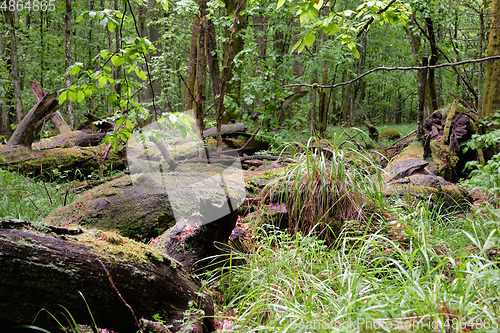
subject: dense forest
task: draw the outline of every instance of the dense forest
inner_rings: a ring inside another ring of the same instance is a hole
[[[279,0],[275,1],[219,0],[0,0],[0,231],[0,331],[85,332],[226,332],[438,331],[455,332],[499,330],[500,173],[500,0]]]

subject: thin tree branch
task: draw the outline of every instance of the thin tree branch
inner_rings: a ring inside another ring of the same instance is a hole
[[[102,261],[98,258],[95,260],[98,261],[101,265],[106,273],[111,285],[121,300],[124,304],[130,311],[140,332],[144,333],[140,324],[131,306],[127,303],[118,290],[113,281],[113,279],[111,275]]]
[[[466,60],[453,63],[446,63],[430,66],[420,66],[398,67],[386,67],[384,66],[375,68],[368,71],[349,81],[331,85],[320,85],[316,83],[312,84],[304,84],[306,83],[285,85],[281,86],[284,88],[291,87],[298,87],[321,88],[335,88],[337,87],[351,84],[359,80],[364,77],[377,71],[393,71],[398,70],[405,71],[427,69],[434,68],[453,67],[471,63],[477,63],[494,60],[500,60],[500,56],[492,56],[490,57],[480,58],[476,59]]]
[[[357,37],[360,37],[363,32],[368,29],[369,26],[373,23],[374,19],[374,17],[371,17],[363,26],[359,32],[358,31]],[[397,0],[393,0],[389,3],[376,14],[379,15],[383,13],[389,9]]]

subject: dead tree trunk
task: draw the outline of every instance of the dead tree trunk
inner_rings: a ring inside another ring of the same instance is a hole
[[[46,94],[28,113],[22,120],[6,145],[11,148],[15,146],[22,146],[31,149],[31,145],[43,126],[44,122],[50,118],[59,108],[59,104],[56,93],[49,94]]]
[[[61,134],[66,133],[71,131],[71,127],[67,124],[59,111],[56,111],[50,119],[51,121],[59,132]],[[30,83],[37,102],[39,102],[46,94],[46,92],[36,80],[30,80]]]
[[[68,309],[78,323],[91,324],[91,318],[87,306],[77,291],[83,295],[98,326],[104,328],[121,332],[136,332],[138,328],[130,307],[137,318],[151,319],[157,313],[168,324],[173,324],[172,331],[181,329],[184,312],[190,308],[189,302],[194,301],[207,317],[199,320],[189,332],[210,332],[214,329],[212,320],[213,306],[210,298],[199,293],[200,287],[183,271],[178,263],[143,244],[137,243],[113,233],[97,231],[92,233],[58,236],[37,231],[11,229],[21,227],[28,221],[0,221],[0,247],[2,251],[0,263],[0,326],[6,328],[19,324],[30,324],[41,309],[45,308],[55,315],[61,314],[61,305]],[[34,325],[50,328],[50,324],[56,325],[46,316],[40,315]],[[69,229],[74,233],[79,233],[74,229]]]

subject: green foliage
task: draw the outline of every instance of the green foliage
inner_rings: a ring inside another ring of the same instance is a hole
[[[308,28],[309,32],[302,36],[296,44],[292,47],[291,53],[295,50],[300,54],[306,47],[310,47],[316,40],[316,33],[320,30],[327,35],[335,35],[342,45],[346,45],[352,53],[355,58],[360,59],[360,54],[356,46],[356,35],[363,29],[367,29],[369,23],[375,25],[382,25],[386,24],[395,25],[406,25],[411,12],[410,8],[407,4],[398,1],[384,11],[390,0],[378,1],[365,1],[354,10],[348,9],[341,11],[336,11],[329,2],[324,4],[323,0],[304,0],[298,4],[293,6],[292,9],[298,9],[296,15],[299,15],[301,25]],[[277,7],[278,9],[284,5],[285,0],[279,0]],[[327,13],[326,17],[319,17],[320,9]],[[329,8],[329,12],[325,8]]]
[[[475,189],[481,189],[488,193],[500,195],[500,152],[494,155],[483,165],[476,161],[467,162],[466,169],[471,170],[470,178],[464,181],[463,184]],[[496,151],[498,151],[498,144],[500,141],[500,129],[492,130],[482,135],[474,134],[471,139],[466,144],[465,150],[472,149],[482,149],[491,148]],[[489,126],[496,126],[500,125],[500,112],[496,112],[490,120],[485,123]]]

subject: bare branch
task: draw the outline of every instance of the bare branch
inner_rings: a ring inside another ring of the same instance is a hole
[[[399,67],[385,67],[385,66],[374,68],[368,71],[349,81],[331,85],[320,85],[316,83],[312,84],[303,84],[305,83],[297,84],[283,85],[284,88],[291,87],[298,87],[321,88],[335,88],[337,87],[351,84],[372,73],[383,70],[384,71],[397,71],[395,70],[405,71],[427,69],[435,68],[452,67],[473,63],[479,63],[487,61],[496,60],[500,60],[500,56],[490,56],[492,57],[481,58],[461,61],[453,63],[446,63],[430,66],[421,66]]]

